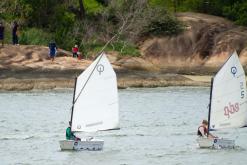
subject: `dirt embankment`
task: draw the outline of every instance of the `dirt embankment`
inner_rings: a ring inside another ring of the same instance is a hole
[[[185,31],[181,34],[177,36],[167,37],[151,37],[139,43],[142,57],[120,57],[114,52],[107,52],[108,57],[117,73],[118,81],[119,88],[132,87],[149,87],[179,85],[209,85],[210,78],[225,61],[235,49],[239,54],[241,61],[246,71],[247,55],[247,28],[236,26],[231,22],[219,17],[211,16],[202,14],[188,13],[181,13],[176,15],[179,20],[183,21],[186,26]],[[48,48],[40,46],[24,45],[17,46],[5,45],[5,47],[0,47],[0,90],[20,90],[43,89],[66,88],[73,87],[75,77],[83,71],[93,60],[87,59],[78,60],[72,57],[72,53],[60,49],[54,62],[48,59]]]
[[[225,19],[218,17],[209,15],[194,13],[177,13],[177,18],[185,24],[185,31],[181,34],[177,36],[169,37],[150,38],[141,43],[140,48],[143,56],[157,67],[163,72],[170,72],[184,74],[212,74],[216,72],[218,68],[222,65],[232,52],[236,50],[239,55],[241,62],[245,66],[247,62],[247,28],[234,25],[233,23]],[[247,70],[246,66],[244,70]]]
[[[80,60],[73,58],[71,53],[63,50],[59,50],[57,56],[53,62],[48,57],[48,48],[44,47],[25,45],[14,46],[10,45],[4,45],[6,46],[0,49],[0,90],[26,90],[39,89],[72,88],[74,84],[74,78],[82,72],[85,68],[91,64],[92,60],[88,59],[84,59]],[[152,87],[176,85],[206,85],[202,82],[196,83],[189,78],[187,78],[181,75],[173,74],[164,74],[150,70],[150,65],[154,65],[142,58],[118,58],[115,52],[108,52],[107,55],[114,68],[117,73],[119,88],[134,87]]]

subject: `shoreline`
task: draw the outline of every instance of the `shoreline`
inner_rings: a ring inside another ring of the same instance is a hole
[[[212,76],[189,75],[171,74],[151,73],[135,72],[134,74],[124,73],[117,74],[118,88],[120,89],[131,88],[151,88],[158,87],[179,86],[201,86],[206,87],[210,86],[210,81]],[[30,75],[28,79],[26,74],[25,78],[0,78],[0,91],[19,91],[42,90],[54,90],[62,88],[64,89],[69,88],[74,88],[74,78],[71,78],[67,75],[63,77],[58,77],[54,76],[50,77],[42,77],[38,78]]]

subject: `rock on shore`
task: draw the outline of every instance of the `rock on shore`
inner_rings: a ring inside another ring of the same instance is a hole
[[[212,74],[216,72],[218,68],[222,65],[232,52],[236,50],[243,65],[246,66],[247,62],[247,28],[235,25],[231,22],[223,18],[209,15],[194,13],[177,13],[177,18],[185,24],[185,30],[181,35],[170,37],[148,38],[141,44],[140,48],[143,56],[164,72],[171,72],[183,74]]]

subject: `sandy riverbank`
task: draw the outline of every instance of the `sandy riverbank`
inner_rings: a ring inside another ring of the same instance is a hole
[[[247,74],[247,28],[234,25],[234,23],[222,18],[203,14],[193,13],[178,13],[177,18],[185,24],[186,28],[183,33],[175,36],[165,36],[144,38],[137,43],[140,53],[139,57],[124,56],[115,51],[106,52],[108,58],[117,74],[119,88],[138,87],[155,87],[178,86],[210,86],[211,75],[215,74],[235,49]],[[63,88],[72,88],[74,84],[74,78],[77,76],[90,65],[97,54],[91,52],[81,60],[73,58],[71,52],[59,49],[56,57],[53,63],[48,57],[48,47],[35,45],[22,45],[16,46],[10,45],[6,45],[0,48],[0,90],[5,90],[9,91],[18,90],[31,90],[36,89],[41,90]]]
[[[73,88],[74,84],[74,78],[80,74],[86,68],[92,63],[92,59],[87,59],[79,60],[72,58],[70,53],[63,50],[59,50],[58,55],[53,62],[47,57],[48,48],[44,47],[29,45],[23,45],[17,46],[7,45],[1,49],[0,56],[0,90],[12,91],[33,90],[47,90],[61,88]],[[165,69],[156,68],[153,64],[144,58],[140,57],[127,57],[119,58],[117,54],[113,52],[107,52],[107,56],[115,70],[117,75],[119,88],[138,87],[155,87],[178,86],[208,86],[208,82],[197,78],[196,81],[194,78],[177,73],[174,71],[174,67]],[[186,68],[179,68],[182,70],[186,70]]]
[[[125,76],[125,75],[118,76],[118,87],[120,88],[137,87],[156,87],[179,86],[209,86],[210,82],[210,76],[190,76],[186,75],[168,74],[153,74],[149,77],[145,76],[146,77],[142,76],[139,72],[139,76],[138,74]],[[31,78],[27,79],[27,78],[23,79],[17,78],[7,78],[5,79],[0,79],[0,90],[8,91],[12,91],[35,90],[49,90],[63,88],[73,88],[74,84],[74,79],[62,78]]]

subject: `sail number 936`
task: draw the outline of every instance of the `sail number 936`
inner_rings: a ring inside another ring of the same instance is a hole
[[[228,117],[229,118],[231,117],[229,116],[239,111],[240,109],[240,105],[241,104],[237,103],[232,104],[230,101],[229,104],[230,105],[225,106],[224,109],[224,115]],[[245,96],[244,86],[244,82],[240,82],[240,90],[241,88],[240,92],[241,98],[242,100]]]

